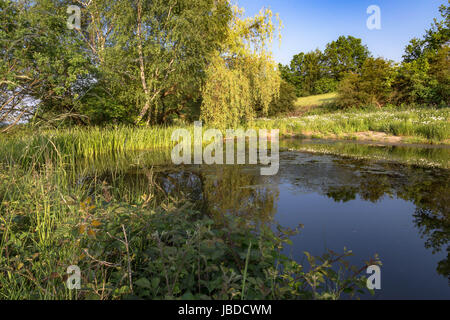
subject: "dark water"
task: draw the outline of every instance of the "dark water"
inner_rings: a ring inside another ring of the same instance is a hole
[[[450,210],[450,169],[425,168],[383,161],[358,160],[330,155],[318,155],[296,151],[282,151],[280,155],[280,171],[276,176],[268,177],[261,176],[258,166],[205,166],[179,167],[160,172],[159,179],[168,192],[178,188],[194,200],[203,200],[209,212],[216,215],[230,214],[244,216],[255,221],[269,223],[275,221],[283,226],[293,228],[300,224],[304,225],[301,233],[293,238],[293,244],[286,252],[302,262],[304,258],[303,250],[315,255],[324,254],[327,248],[341,253],[345,247],[353,251],[352,263],[360,265],[378,253],[383,264],[381,268],[381,290],[377,290],[374,297],[364,297],[371,299],[450,299]],[[134,169],[129,182],[138,186],[139,172]],[[389,157],[389,149],[385,152]]]

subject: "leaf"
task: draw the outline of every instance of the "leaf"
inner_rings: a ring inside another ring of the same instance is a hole
[[[136,286],[147,289],[151,289],[152,287],[152,286],[149,280],[145,278],[141,278],[134,282],[134,283]]]
[[[353,288],[345,288],[343,292],[349,294],[353,292]]]
[[[153,289],[157,289],[160,283],[160,279],[158,278],[153,278],[151,282],[151,284]]]

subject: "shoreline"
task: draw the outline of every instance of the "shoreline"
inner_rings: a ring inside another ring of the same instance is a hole
[[[399,136],[389,135],[383,132],[371,131],[365,132],[347,133],[339,135],[335,134],[324,134],[320,132],[287,133],[280,133],[281,138],[288,139],[294,139],[296,138],[301,139],[318,140],[334,142],[344,142],[364,144],[370,145],[391,146],[417,147],[428,148],[450,148],[450,141],[447,140],[438,142],[423,138],[408,136]]]

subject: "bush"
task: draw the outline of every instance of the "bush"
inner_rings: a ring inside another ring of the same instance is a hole
[[[286,114],[293,111],[295,107],[295,102],[297,98],[296,92],[296,88],[291,84],[283,80],[280,86],[280,93],[279,97],[272,101],[269,107],[269,116],[276,116]]]
[[[422,58],[409,62],[405,62],[398,68],[393,85],[394,92],[393,97],[394,102],[398,104],[402,103],[409,104],[424,104],[431,100],[432,93],[429,74],[430,66],[427,59]]]
[[[342,107],[346,108],[353,107],[374,106],[381,107],[390,101],[392,91],[391,86],[393,75],[393,69],[390,62],[380,58],[368,58],[364,63],[360,74],[352,73],[346,75],[339,85],[338,90],[338,98],[337,103]]]

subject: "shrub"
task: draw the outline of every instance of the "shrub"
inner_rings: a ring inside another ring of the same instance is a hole
[[[296,92],[296,88],[291,84],[283,80],[280,86],[280,96],[274,99],[270,105],[269,110],[269,116],[273,116],[282,115],[293,111],[295,106],[295,102],[297,98]]]
[[[340,84],[338,90],[338,104],[342,107],[346,108],[353,107],[361,107],[369,105],[374,105],[378,107],[381,107],[388,103],[391,97],[391,83],[393,75],[393,69],[391,66],[391,62],[380,58],[368,58],[364,63],[360,74],[351,73],[346,75]]]
[[[443,47],[435,53],[430,52],[410,62],[404,62],[398,69],[393,83],[394,93],[393,100],[398,104],[404,103],[409,104],[421,104],[446,105],[450,104],[450,49],[449,47]]]

